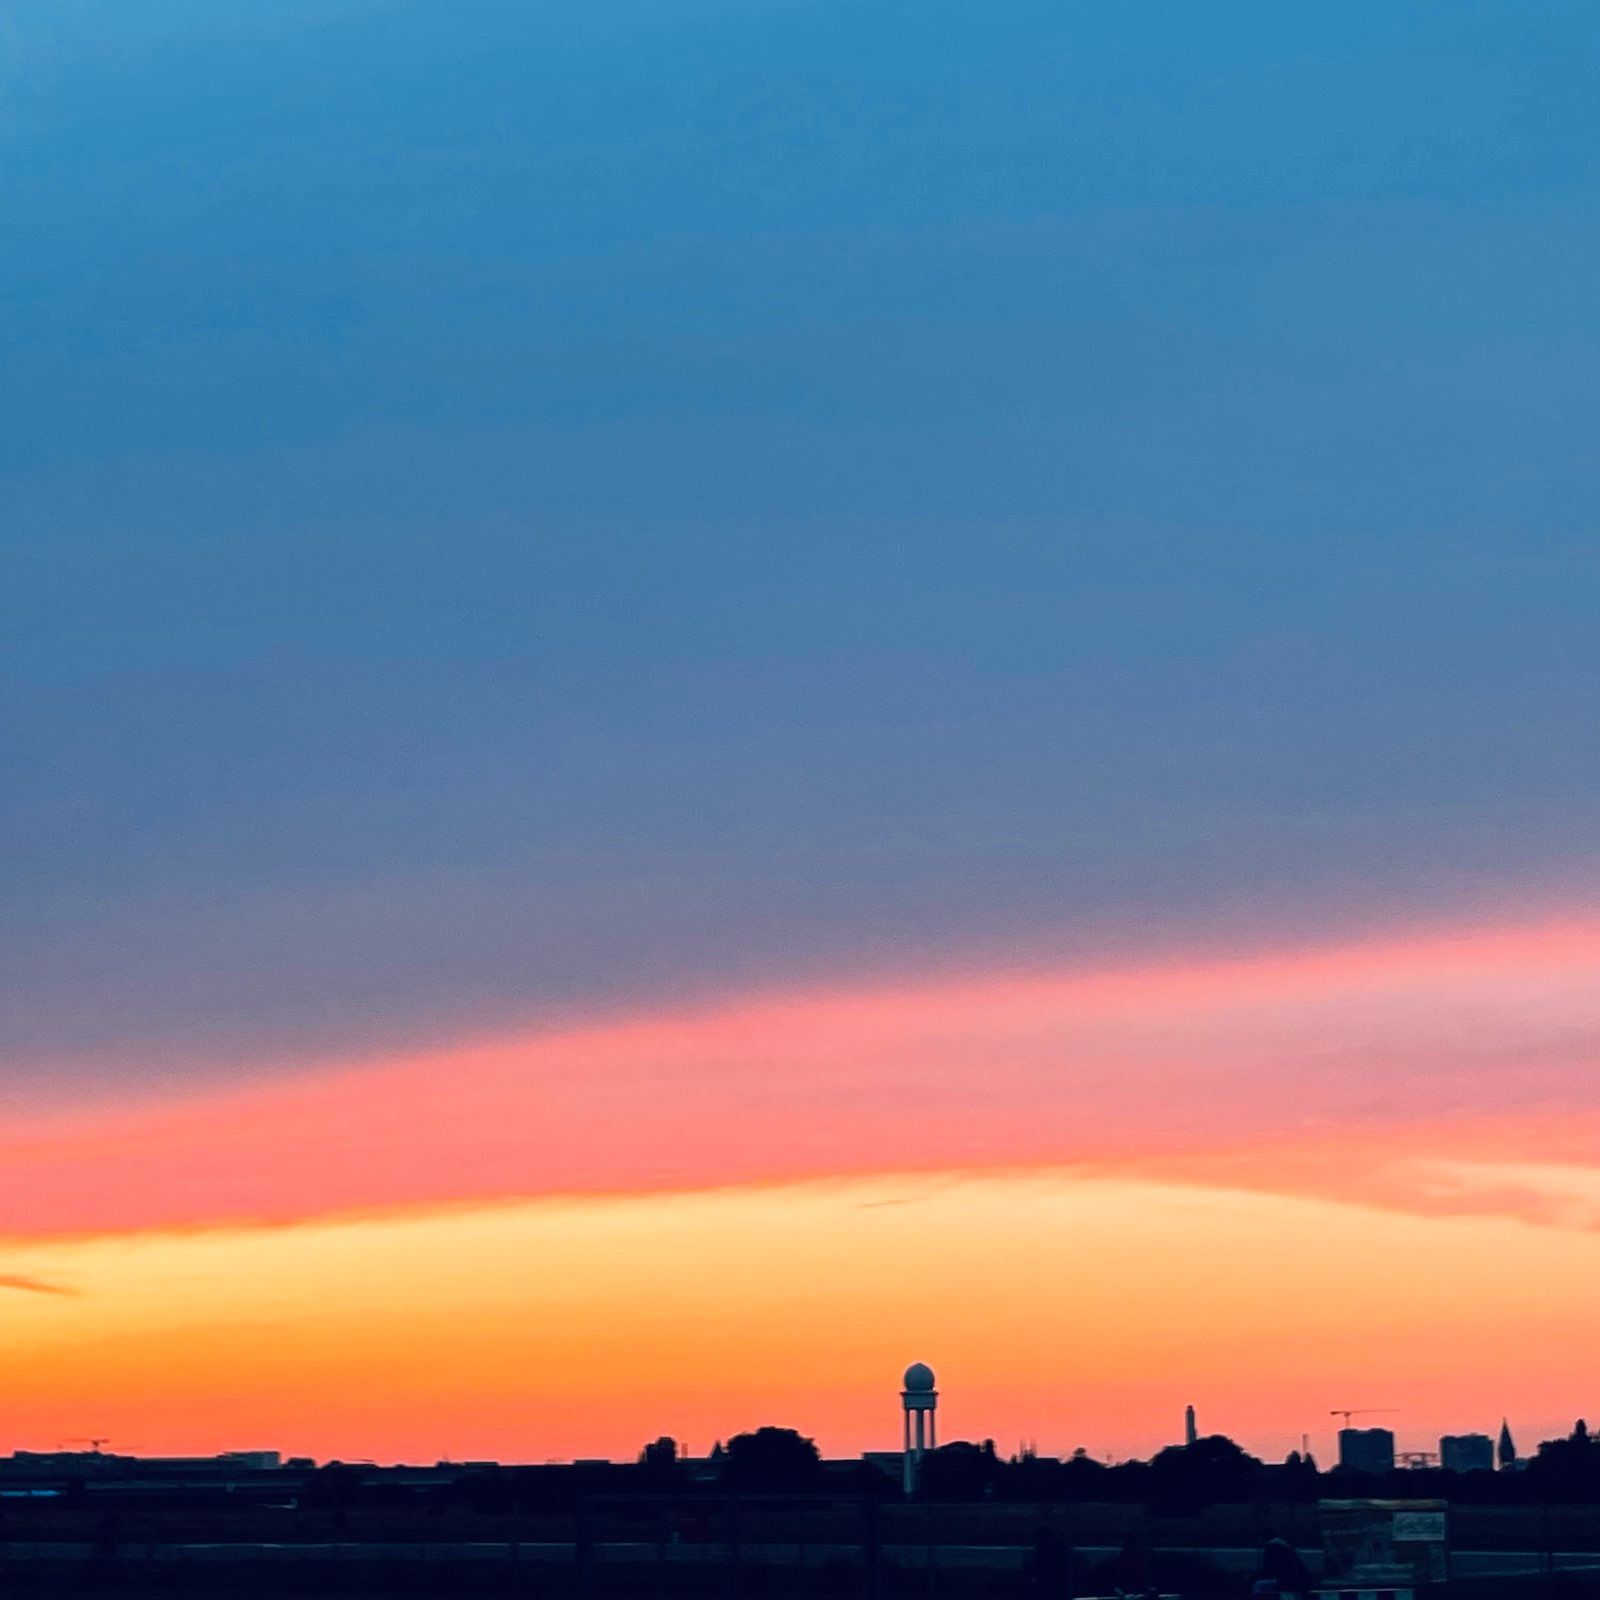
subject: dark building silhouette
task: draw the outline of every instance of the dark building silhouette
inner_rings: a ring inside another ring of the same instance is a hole
[[[1346,1469],[1372,1474],[1385,1474],[1395,1469],[1395,1439],[1392,1431],[1384,1428],[1357,1429],[1347,1427],[1338,1433],[1339,1465]]]
[[[1459,1436],[1443,1436],[1440,1441],[1439,1464],[1444,1470],[1457,1472],[1480,1471],[1492,1471],[1495,1464],[1495,1443],[1488,1435],[1473,1433]]]
[[[1497,1447],[1497,1459],[1500,1470],[1509,1470],[1517,1464],[1517,1452],[1507,1420],[1503,1419]]]

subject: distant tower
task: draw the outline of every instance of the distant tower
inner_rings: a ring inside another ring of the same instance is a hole
[[[1508,1470],[1516,1466],[1517,1456],[1515,1446],[1507,1420],[1503,1419],[1498,1441],[1497,1452],[1498,1465],[1501,1470]]]
[[[1196,1444],[1198,1438],[1196,1412],[1194,1406],[1191,1404],[1186,1407],[1185,1416],[1185,1445],[1191,1447]]]
[[[934,1372],[926,1364],[918,1362],[910,1366],[904,1374],[902,1395],[903,1421],[903,1490],[908,1497],[915,1492],[921,1459],[927,1449],[937,1448],[936,1427],[937,1395]]]

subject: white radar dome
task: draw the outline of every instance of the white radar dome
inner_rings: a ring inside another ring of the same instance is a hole
[[[903,1386],[905,1391],[915,1393],[927,1393],[935,1390],[935,1374],[929,1366],[918,1361],[907,1368],[904,1375]]]

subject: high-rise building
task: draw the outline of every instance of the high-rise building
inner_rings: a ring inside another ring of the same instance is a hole
[[[1500,1470],[1510,1470],[1517,1465],[1517,1453],[1507,1420],[1503,1419],[1497,1447],[1497,1460]]]
[[[1347,1427],[1338,1433],[1339,1465],[1344,1468],[1367,1473],[1380,1474],[1392,1471],[1395,1466],[1395,1438],[1391,1430],[1380,1428],[1359,1429]]]
[[[1495,1443],[1488,1435],[1473,1433],[1464,1435],[1442,1437],[1440,1441],[1439,1462],[1444,1470],[1457,1472],[1480,1471],[1492,1471],[1495,1463]]]
[[[1185,1446],[1192,1446],[1196,1443],[1198,1438],[1197,1423],[1195,1407],[1191,1404],[1186,1407],[1185,1416]]]

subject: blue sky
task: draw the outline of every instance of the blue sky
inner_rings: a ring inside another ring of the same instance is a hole
[[[376,0],[18,4],[0,31],[8,239],[0,264],[6,383],[0,395],[1,1094],[25,1097],[113,1074],[137,1085],[749,985],[1422,919],[1484,905],[1573,902],[1593,892],[1597,622],[1597,14],[1585,4],[1110,5],[674,1],[425,5]]]

